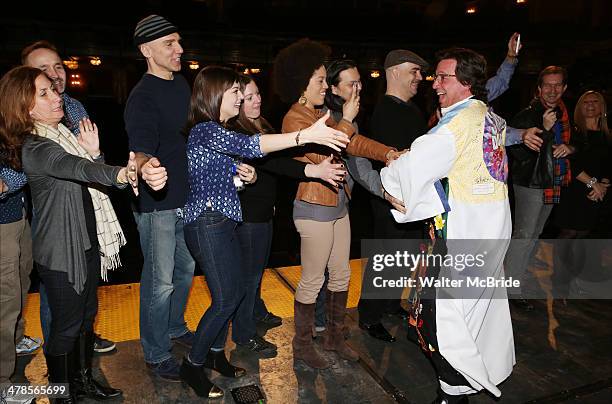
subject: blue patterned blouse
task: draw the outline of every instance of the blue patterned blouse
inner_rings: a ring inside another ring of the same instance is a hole
[[[190,190],[187,202],[183,211],[183,216],[185,223],[193,222],[207,207],[222,214],[227,217],[238,222],[242,221],[241,206],[233,180],[234,157],[257,158],[264,157],[259,145],[260,134],[249,136],[226,129],[218,123],[210,121],[200,123],[192,128],[187,143],[187,152]]]
[[[4,166],[0,166],[0,179],[8,186],[8,190],[4,193],[0,193],[0,224],[14,223],[22,219],[23,215],[24,199],[24,194],[22,189],[27,182],[27,178],[23,172],[18,172]]]

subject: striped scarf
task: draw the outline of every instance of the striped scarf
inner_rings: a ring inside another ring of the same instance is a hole
[[[119,251],[120,247],[126,244],[125,238],[108,195],[88,185],[88,190],[91,196],[95,214],[97,238],[100,250],[101,262],[101,276],[107,282],[107,271],[116,269],[121,266]],[[88,160],[93,161],[91,157],[78,142],[76,137],[71,133],[69,129],[60,123],[57,129],[40,123],[35,123],[35,133],[39,136],[49,139],[57,143],[68,153]]]
[[[554,158],[554,172],[553,187],[544,189],[544,204],[556,204],[560,202],[561,188],[563,186],[567,186],[571,181],[571,174],[570,163],[567,158]],[[569,116],[567,109],[562,100],[560,100],[558,105],[562,113],[561,119],[556,122],[551,130],[554,132],[554,145],[569,144],[571,135]]]

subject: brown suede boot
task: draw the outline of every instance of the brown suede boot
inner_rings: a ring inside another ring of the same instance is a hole
[[[314,314],[315,304],[304,304],[297,301],[294,302],[295,335],[292,342],[293,350],[293,355],[295,360],[299,359],[305,362],[309,367],[317,369],[325,369],[330,366],[329,362],[324,358],[315,350],[311,334],[311,328],[314,321]]]
[[[343,358],[350,361],[357,361],[360,355],[346,344],[343,331],[344,321],[348,291],[336,292],[332,292],[326,289],[327,331],[323,341],[323,349],[330,351],[335,351]]]

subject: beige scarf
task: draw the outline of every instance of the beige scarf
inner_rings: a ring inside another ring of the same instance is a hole
[[[107,281],[107,271],[116,269],[121,266],[119,251],[120,247],[126,244],[125,238],[108,195],[88,185],[88,190],[91,196],[95,213],[97,237],[99,245],[101,258],[101,274],[103,279]],[[35,133],[39,136],[49,139],[57,143],[68,153],[88,160],[93,161],[91,157],[79,143],[70,130],[60,123],[57,129],[41,123],[35,123]]]

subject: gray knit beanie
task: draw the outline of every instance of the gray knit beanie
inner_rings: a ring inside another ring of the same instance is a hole
[[[178,28],[163,17],[153,14],[146,17],[138,22],[134,32],[134,42],[136,46],[143,44],[173,33],[178,32]]]

